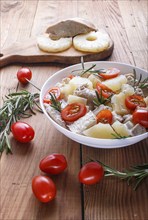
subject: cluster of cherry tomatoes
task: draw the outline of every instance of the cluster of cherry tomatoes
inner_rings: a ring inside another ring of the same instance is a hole
[[[44,203],[49,202],[55,198],[57,190],[55,184],[51,178],[52,177],[40,175],[39,176],[35,176],[32,180],[32,190],[35,196],[39,201],[44,202]],[[47,174],[52,175],[56,175],[62,173],[67,167],[67,161],[64,155],[60,154],[51,154],[47,156],[40,161],[39,166],[40,170]]]
[[[52,201],[56,196],[57,191],[56,186],[54,182],[51,177],[47,176],[39,175],[40,176],[35,176],[32,180],[32,190],[36,198],[40,201],[44,203],[46,203]],[[62,173],[67,167],[67,161],[64,155],[55,153],[47,156],[40,161],[39,166],[40,170],[49,175],[57,175]],[[104,174],[104,170],[102,166],[99,163],[95,162],[89,162],[82,167],[79,172],[78,177],[79,182],[88,185],[96,184],[97,183],[103,178]]]

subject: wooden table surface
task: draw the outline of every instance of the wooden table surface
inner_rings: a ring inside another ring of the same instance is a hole
[[[46,219],[55,220],[138,220],[148,220],[148,182],[145,180],[137,191],[133,191],[131,187],[124,181],[114,178],[105,178],[98,184],[91,186],[81,186],[77,178],[81,165],[91,158],[97,159],[111,166],[121,170],[137,164],[148,162],[148,144],[147,139],[131,146],[119,149],[97,149],[81,145],[69,139],[55,129],[46,118],[44,115],[39,113],[37,115],[25,120],[34,127],[36,135],[34,140],[29,144],[20,144],[11,138],[13,154],[7,156],[4,152],[1,157],[0,170],[1,179],[0,186],[0,220],[42,220]],[[59,1],[43,0],[1,0],[0,4],[1,12],[1,49],[11,46],[16,41],[22,42],[33,36],[37,36],[45,31],[46,27],[53,23],[62,19],[73,17],[81,17],[92,21],[95,25],[108,31],[115,44],[113,55],[108,60],[132,64],[147,70],[148,69],[147,48],[147,38],[148,4],[147,0],[135,0],[131,1],[119,0],[102,1],[80,0]],[[64,173],[53,178],[57,187],[57,198],[50,203],[43,204],[36,200],[32,193],[31,186],[31,181],[33,176],[41,174],[38,165],[40,160],[45,156],[55,152],[61,153],[65,155],[68,161],[68,168]],[[8,66],[2,69],[0,75],[0,98],[2,106],[2,98],[11,91],[26,89],[32,92],[37,92],[30,84],[24,87],[17,82],[16,73],[21,64]],[[46,65],[28,65],[31,69],[33,73],[33,81],[41,88],[44,82],[53,74],[67,65],[53,63]]]

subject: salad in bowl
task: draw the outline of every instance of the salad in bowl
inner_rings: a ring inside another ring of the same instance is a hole
[[[48,118],[58,130],[70,138],[80,143],[90,146],[100,148],[112,148],[126,146],[133,144],[146,138],[148,134],[147,132],[148,126],[148,98],[147,94],[148,80],[148,73],[142,69],[129,65],[120,63],[95,61],[95,62],[82,63],[71,66],[59,71],[49,78],[42,87],[40,99],[41,107]]]

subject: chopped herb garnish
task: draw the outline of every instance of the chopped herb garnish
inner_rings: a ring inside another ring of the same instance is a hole
[[[57,99],[55,95],[56,94],[50,93],[49,93],[51,97],[50,99],[51,103],[51,107],[52,107],[58,111],[61,112],[61,102],[58,100]]]
[[[138,87],[142,89],[147,88],[148,88],[148,77],[146,77],[142,82],[142,75],[140,72],[140,76],[138,80],[137,77],[136,71],[137,70],[133,69],[133,73],[134,85],[133,86],[134,88]]]
[[[102,104],[106,104],[111,101],[111,99],[112,95],[111,94],[108,98],[104,98],[102,94],[102,88],[100,91],[100,95],[97,91],[95,91],[96,95],[96,98],[93,99],[93,102],[95,106],[100,106]]]

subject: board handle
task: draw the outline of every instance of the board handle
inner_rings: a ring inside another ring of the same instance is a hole
[[[0,68],[1,68],[14,63],[31,63],[32,60],[28,58],[30,57],[28,56],[32,57],[31,53],[36,46],[34,42],[35,42],[35,39],[33,38],[21,43],[20,42],[16,42],[11,46],[7,48],[0,52]],[[37,52],[35,51],[36,53],[33,54],[37,54]]]
[[[6,56],[2,53],[0,53],[0,68],[4,67],[11,64],[15,62],[17,62],[18,58],[18,56],[16,55],[6,55]]]

